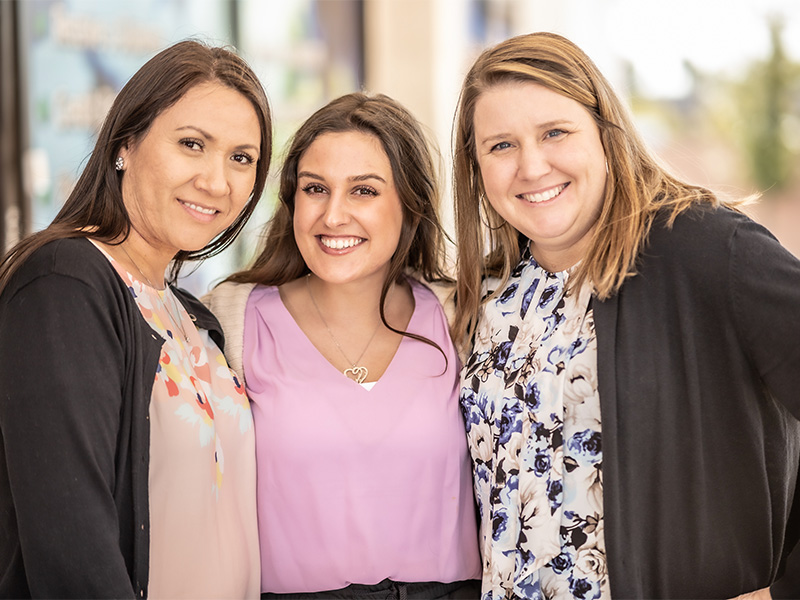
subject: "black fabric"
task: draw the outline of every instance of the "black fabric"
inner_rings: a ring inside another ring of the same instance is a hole
[[[800,599],[800,545],[796,545],[794,550],[788,559],[785,571],[783,575],[770,589],[773,600],[796,600]]]
[[[18,271],[0,297],[0,567],[0,597],[118,598],[147,597],[149,549],[148,476],[149,462],[149,433],[148,408],[163,339],[147,325],[129,291],[106,258],[86,239],[54,241],[38,250]],[[176,292],[198,325],[210,328],[222,348],[222,331],[212,314],[187,293]]]
[[[800,533],[800,507],[793,505],[800,453],[800,263],[761,226],[729,209],[695,208],[679,216],[671,230],[661,216],[654,225],[638,266],[638,274],[623,285],[618,294],[605,302],[593,301],[598,347],[598,379],[603,428],[605,533],[611,591],[613,598],[730,598],[771,585]]]

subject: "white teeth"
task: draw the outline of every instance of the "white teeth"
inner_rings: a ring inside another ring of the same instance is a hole
[[[567,184],[562,185],[544,192],[531,194],[521,194],[522,198],[529,202],[535,203],[539,203],[553,198],[559,195],[563,191]]]
[[[212,215],[218,212],[214,209],[204,208],[188,202],[183,202],[183,204],[192,209],[203,214]]]
[[[353,247],[363,242],[364,238],[330,238],[321,236],[320,239],[323,245],[329,248],[338,250]]]

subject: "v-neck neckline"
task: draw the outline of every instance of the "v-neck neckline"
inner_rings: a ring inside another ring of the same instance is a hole
[[[296,332],[303,339],[303,343],[308,345],[317,357],[340,376],[350,381],[361,390],[366,393],[370,393],[383,383],[392,372],[399,356],[404,347],[410,340],[407,336],[403,336],[385,370],[370,389],[366,388],[348,377],[328,360],[309,338],[296,321],[284,303],[277,286],[275,289],[280,307]],[[418,283],[409,277],[406,278],[411,288],[414,302],[414,309],[405,330],[412,332],[416,323],[419,304]]]

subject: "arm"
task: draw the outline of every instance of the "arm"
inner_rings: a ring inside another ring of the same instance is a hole
[[[114,497],[117,452],[125,361],[122,340],[123,331],[107,296],[77,279],[63,275],[49,275],[34,280],[12,294],[7,288],[0,311],[0,418],[10,490],[17,523],[19,545],[31,596],[133,598],[133,589],[119,543],[119,525]]]
[[[779,244],[764,228],[750,221],[741,221],[732,238],[730,251],[731,283],[730,294],[738,330],[746,351],[772,395],[788,409],[796,419],[800,419],[800,261]]]
[[[243,352],[244,324],[245,309],[250,292],[254,289],[255,284],[250,283],[242,284],[230,282],[223,282],[200,299],[216,317],[223,328],[225,340],[224,354],[229,364],[239,378],[241,382],[245,382],[242,356]]]

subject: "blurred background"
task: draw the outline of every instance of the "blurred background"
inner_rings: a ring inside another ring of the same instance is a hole
[[[275,176],[286,140],[305,117],[334,97],[359,89],[386,93],[406,105],[425,125],[442,154],[443,212],[446,223],[452,225],[449,177],[451,123],[461,80],[479,51],[512,35],[540,30],[556,31],[572,39],[590,55],[631,106],[635,119],[653,150],[682,177],[733,198],[761,192],[761,202],[748,210],[797,256],[800,251],[800,0],[380,0],[0,0],[0,250],[7,249],[22,236],[46,226],[58,211],[88,157],[98,128],[120,86],[151,56],[169,44],[188,37],[235,46],[262,78],[275,114],[276,145],[271,182],[250,225],[233,247],[186,275],[181,284],[198,295],[251,259],[276,198]],[[783,587],[774,589],[775,597],[800,598],[800,549]]]
[[[733,197],[763,192],[763,199],[750,211],[796,255],[800,255],[800,13],[799,0],[398,0],[141,0],[121,2],[102,0],[0,0],[0,210],[0,248],[7,248],[25,234],[46,226],[58,211],[88,157],[98,127],[116,92],[139,66],[165,45],[189,37],[235,46],[262,78],[275,113],[276,145],[272,180],[258,211],[236,245],[186,276],[181,285],[198,294],[250,260],[275,201],[275,176],[287,138],[302,120],[331,98],[358,89],[389,94],[405,104],[423,122],[442,154],[443,208],[446,223],[451,223],[449,169],[452,118],[462,77],[480,50],[511,35],[538,30],[556,31],[572,39],[590,55],[627,101],[652,148],[682,177]]]

